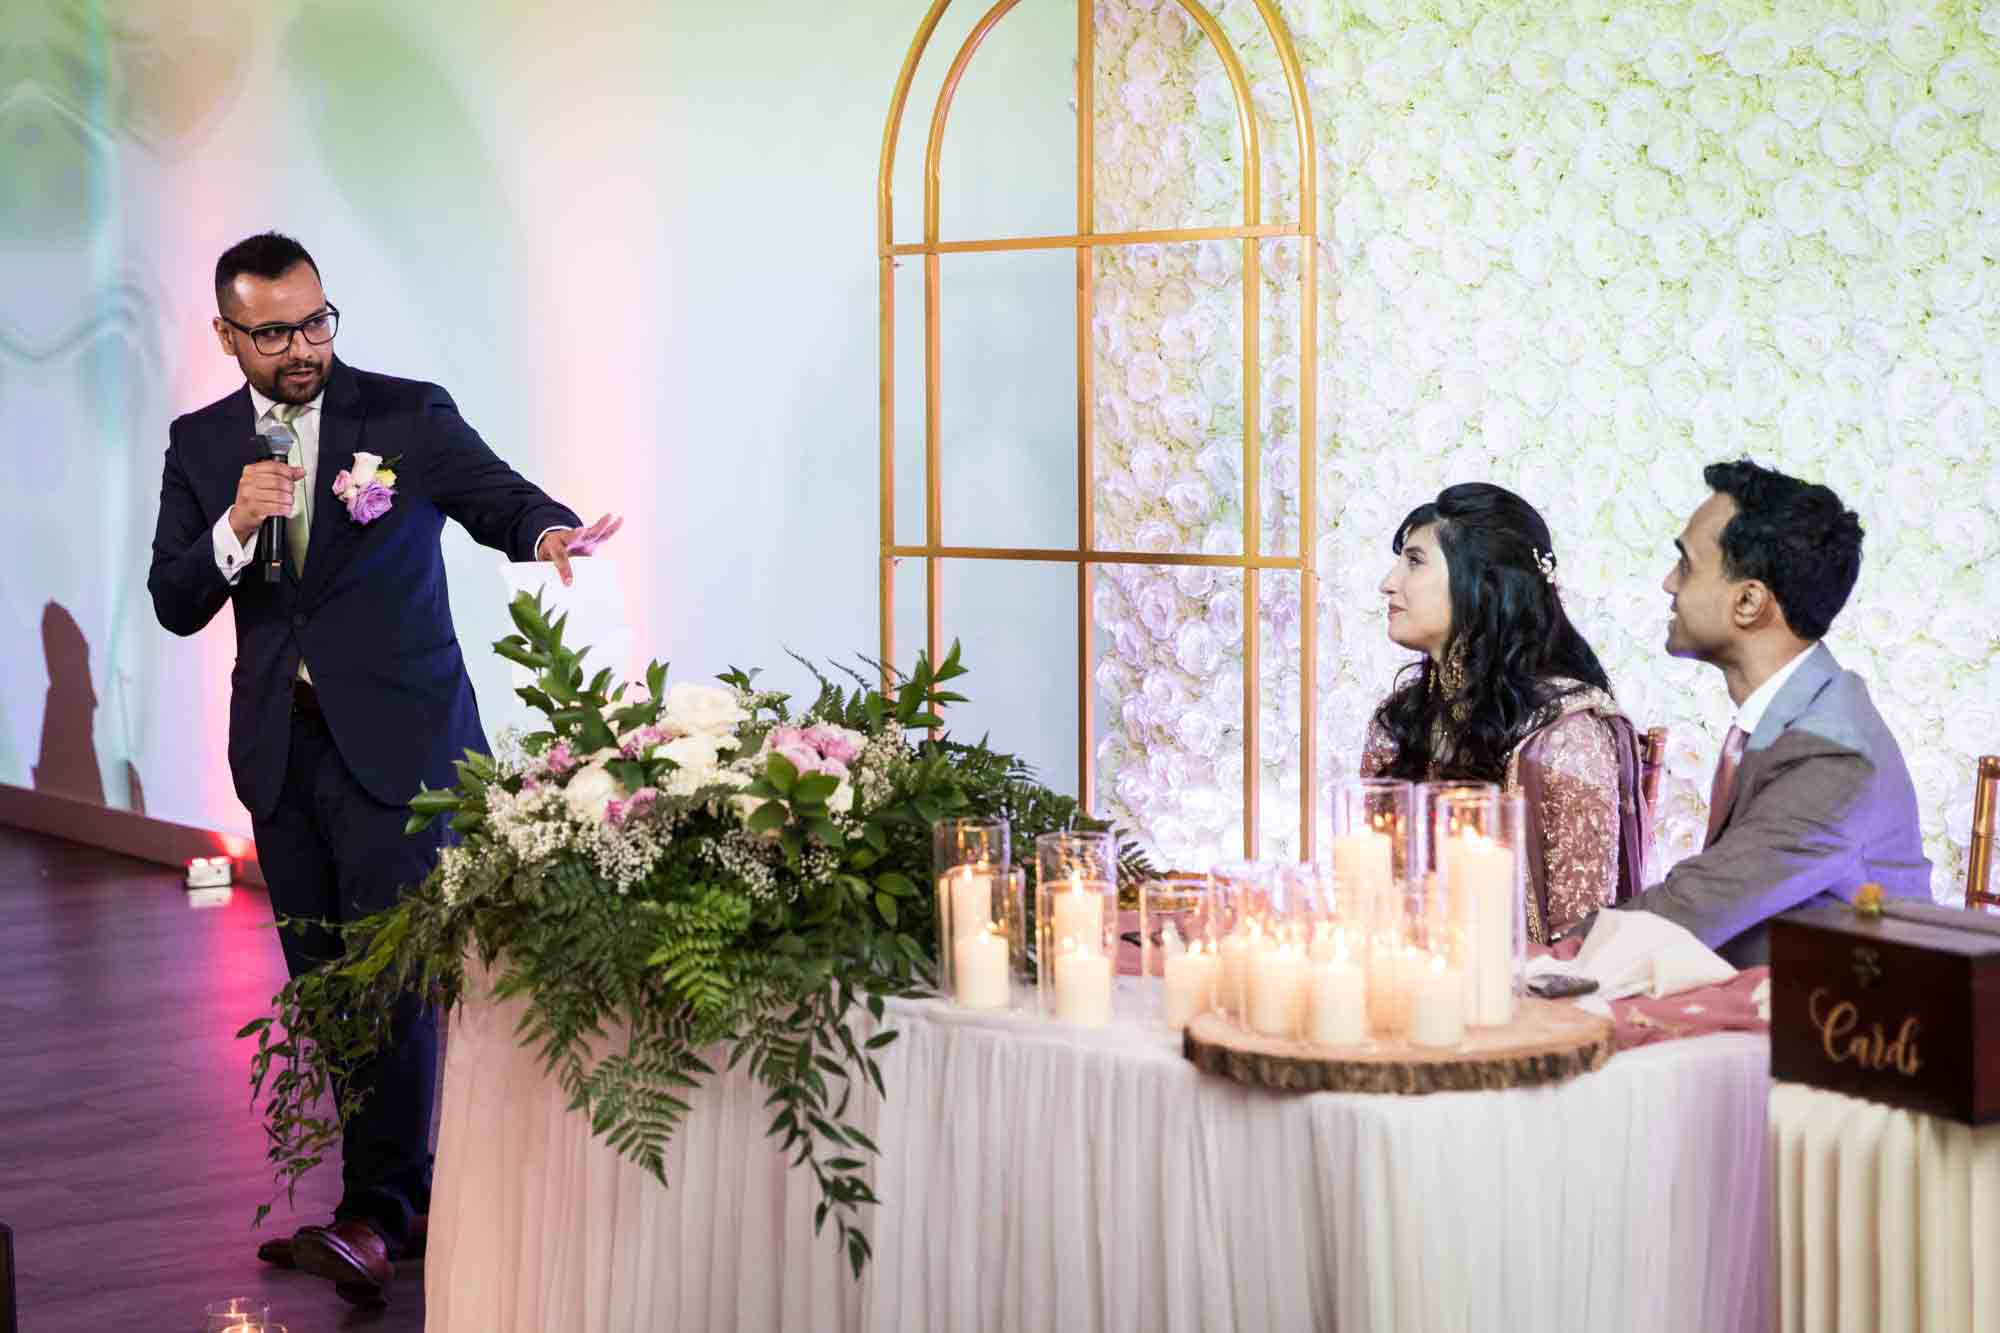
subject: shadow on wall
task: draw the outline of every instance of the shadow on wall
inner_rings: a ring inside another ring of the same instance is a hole
[[[32,771],[32,785],[38,791],[103,804],[106,797],[94,745],[94,716],[97,700],[91,680],[88,642],[69,611],[54,601],[46,603],[41,624],[48,680],[39,753]]]

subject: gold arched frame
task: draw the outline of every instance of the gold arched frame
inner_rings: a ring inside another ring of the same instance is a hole
[[[959,82],[981,43],[1019,0],[997,0],[971,29],[949,66],[932,113],[924,161],[923,240],[897,244],[893,235],[892,179],[901,124],[916,70],[951,0],[933,0],[902,63],[885,125],[878,178],[878,245],[880,292],[880,654],[884,665],[895,662],[895,566],[905,557],[925,560],[926,642],[933,661],[943,652],[940,564],[946,560],[1032,561],[1076,566],[1078,794],[1085,809],[1095,809],[1092,593],[1096,566],[1110,564],[1209,566],[1242,571],[1244,611],[1243,662],[1244,854],[1260,852],[1260,572],[1296,572],[1300,579],[1300,855],[1314,855],[1317,754],[1316,641],[1317,578],[1311,559],[1316,531],[1317,163],[1305,83],[1294,45],[1274,0],[1253,0],[1280,59],[1290,101],[1299,161],[1299,216],[1290,222],[1266,223],[1261,218],[1262,167],[1256,119],[1241,58],[1201,0],[1176,0],[1218,53],[1235,97],[1243,164],[1243,215],[1241,225],[1099,233],[1094,228],[1094,3],[1077,0],[1077,228],[1074,234],[945,241],[939,234],[940,164],[944,131]],[[1101,247],[1235,239],[1243,243],[1243,541],[1240,555],[1169,554],[1099,549],[1095,533],[1093,252]],[[1076,255],[1077,543],[1069,549],[952,546],[942,532],[940,260],[944,254],[1068,248]],[[1300,237],[1298,418],[1300,521],[1296,556],[1261,553],[1260,241],[1276,237]],[[895,515],[895,264],[905,255],[922,257],[924,267],[925,539],[918,545],[898,542]]]

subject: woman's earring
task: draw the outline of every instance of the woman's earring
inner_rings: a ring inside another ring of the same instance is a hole
[[[1436,679],[1441,692],[1447,699],[1456,699],[1463,691],[1466,683],[1465,650],[1462,642],[1454,642],[1439,664]]]

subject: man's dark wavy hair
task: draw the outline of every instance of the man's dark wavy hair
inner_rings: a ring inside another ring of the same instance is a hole
[[[299,262],[305,262],[319,276],[316,263],[302,245],[290,236],[272,231],[251,236],[231,246],[218,258],[214,278],[218,309],[225,307],[233,280],[244,274],[269,280],[277,279]]]
[[[1594,651],[1567,617],[1559,593],[1537,565],[1537,553],[1554,558],[1553,541],[1543,517],[1520,496],[1494,484],[1472,483],[1448,486],[1433,502],[1414,508],[1397,529],[1391,547],[1399,556],[1411,532],[1431,524],[1447,562],[1452,628],[1446,657],[1462,652],[1465,683],[1457,698],[1445,698],[1437,682],[1438,668],[1428,656],[1406,668],[1374,716],[1396,749],[1385,776],[1421,781],[1431,777],[1433,735],[1441,717],[1450,739],[1435,776],[1446,779],[1500,782],[1513,749],[1558,700],[1586,685],[1610,692],[1610,682]]]
[[[1732,499],[1738,510],[1720,532],[1723,574],[1733,580],[1757,580],[1770,589],[1791,632],[1808,642],[1823,638],[1847,600],[1859,576],[1864,532],[1857,514],[1847,508],[1830,488],[1795,478],[1744,460],[1707,465],[1703,474],[1709,488]]]

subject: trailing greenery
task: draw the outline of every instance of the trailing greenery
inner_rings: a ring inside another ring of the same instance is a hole
[[[394,910],[343,927],[344,956],[289,983],[241,1036],[256,1038],[252,1095],[263,1099],[269,1157],[286,1192],[331,1154],[363,1095],[355,1076],[388,1043],[392,1010],[409,995],[446,1008],[466,994],[468,960],[477,959],[498,998],[524,1002],[518,1033],[604,1142],[666,1183],[666,1152],[714,1058],[748,1069],[768,1091],[769,1134],[818,1181],[817,1228],[830,1219],[857,1275],[871,1254],[858,1211],[874,1201],[866,1161],[876,1150],[854,1115],[860,1083],[889,1096],[876,1054],[895,1037],[883,1001],[929,993],[937,975],[930,825],[941,817],[1007,817],[1017,859],[1030,863],[1036,834],[1064,828],[1102,829],[1016,757],[942,735],[944,709],[964,697],[947,687],[965,674],[956,646],[935,666],[924,656],[886,692],[848,667],[849,687],[814,668],[819,694],[796,718],[785,695],[755,689],[754,673],[731,670],[718,686],[668,685],[665,665],[651,665],[642,692],[614,685],[609,670],[584,677],[584,651],[563,644],[564,623],[524,594],[511,605],[516,631],[495,650],[538,673],[519,693],[548,723],[492,757],[468,752],[450,789],[421,792],[412,803],[411,832],[445,818],[458,839]],[[1126,854],[1125,874],[1148,874],[1143,857]]]

